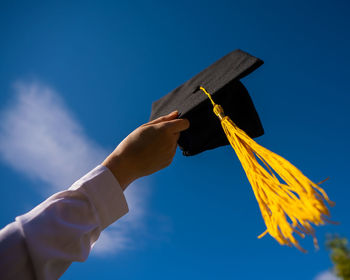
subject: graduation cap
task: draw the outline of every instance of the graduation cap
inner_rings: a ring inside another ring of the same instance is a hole
[[[262,125],[248,92],[240,80],[263,64],[263,61],[240,50],[236,50],[228,54],[159,100],[152,104],[151,120],[167,114],[175,110],[179,110],[179,117],[186,118],[190,121],[190,128],[181,133],[178,144],[184,155],[189,156],[197,154],[206,150],[213,149],[225,145],[229,145],[229,142],[221,127],[218,119],[212,112],[212,107],[208,98],[200,89],[201,86],[213,94],[217,102],[225,107],[225,111],[235,123],[245,131],[251,137],[258,137],[264,133]]]
[[[325,216],[330,216],[324,201],[332,204],[324,190],[310,180],[299,170],[289,162],[280,156],[261,146],[252,139],[264,133],[259,117],[247,90],[240,80],[262,65],[263,61],[241,50],[237,50],[228,54],[171,92],[152,104],[151,120],[167,114],[175,110],[179,110],[179,117],[188,119],[191,127],[181,133],[178,143],[185,156],[192,156],[207,150],[230,144],[234,149],[251,184],[262,214],[266,227],[265,232],[261,234],[259,238],[268,233],[283,245],[293,245],[303,251],[293,234],[296,233],[303,237],[306,233],[314,236],[314,243],[317,248],[317,243],[311,223],[317,225],[324,224],[327,220]]]

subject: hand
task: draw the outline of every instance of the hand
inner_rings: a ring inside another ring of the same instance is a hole
[[[102,165],[108,167],[117,179],[123,190],[133,181],[137,178],[151,174],[170,165],[176,152],[177,142],[181,131],[186,130],[189,126],[189,121],[186,119],[177,119],[179,113],[176,110],[168,115],[158,118],[139,127],[126,137],[104,161]]]

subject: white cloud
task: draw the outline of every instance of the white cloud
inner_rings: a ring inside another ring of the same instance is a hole
[[[315,280],[341,280],[341,279],[335,276],[331,271],[327,270],[328,271],[324,271],[317,275],[314,279]]]
[[[38,179],[46,185],[40,192],[44,195],[68,188],[77,179],[101,162],[107,156],[107,151],[91,140],[85,135],[82,128],[64,104],[60,97],[53,89],[38,82],[27,83],[19,82],[14,85],[15,97],[11,104],[1,113],[0,134],[0,157],[14,169],[33,179]],[[129,248],[132,243],[130,239],[130,231],[142,225],[141,221],[145,210],[144,197],[129,188],[126,195],[130,211],[126,216],[102,233],[93,250],[98,254],[111,253]]]

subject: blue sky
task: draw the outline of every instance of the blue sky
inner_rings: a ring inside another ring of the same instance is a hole
[[[64,189],[97,164],[132,130],[148,120],[152,101],[158,99],[231,50],[240,48],[264,60],[266,64],[243,81],[251,95],[266,131],[257,141],[288,159],[316,182],[331,177],[323,186],[336,205],[331,210],[333,220],[341,222],[339,226],[327,225],[316,229],[321,249],[315,253],[310,237],[300,242],[310,253],[303,254],[293,248],[279,246],[269,235],[260,240],[256,238],[265,229],[254,195],[234,152],[229,146],[186,158],[178,152],[171,166],[130,186],[127,193],[131,211],[104,234],[86,263],[73,264],[62,279],[164,279],[318,279],[333,279],[326,271],[332,266],[323,244],[326,233],[338,233],[350,238],[349,211],[348,157],[350,90],[349,76],[350,54],[348,1],[217,1],[50,1],[1,1],[0,6],[0,157],[0,197],[1,201],[0,226],[4,226],[57,190]]]

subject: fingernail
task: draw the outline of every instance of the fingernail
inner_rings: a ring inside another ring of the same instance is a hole
[[[170,115],[178,115],[178,110],[176,110],[172,112],[171,111]]]

